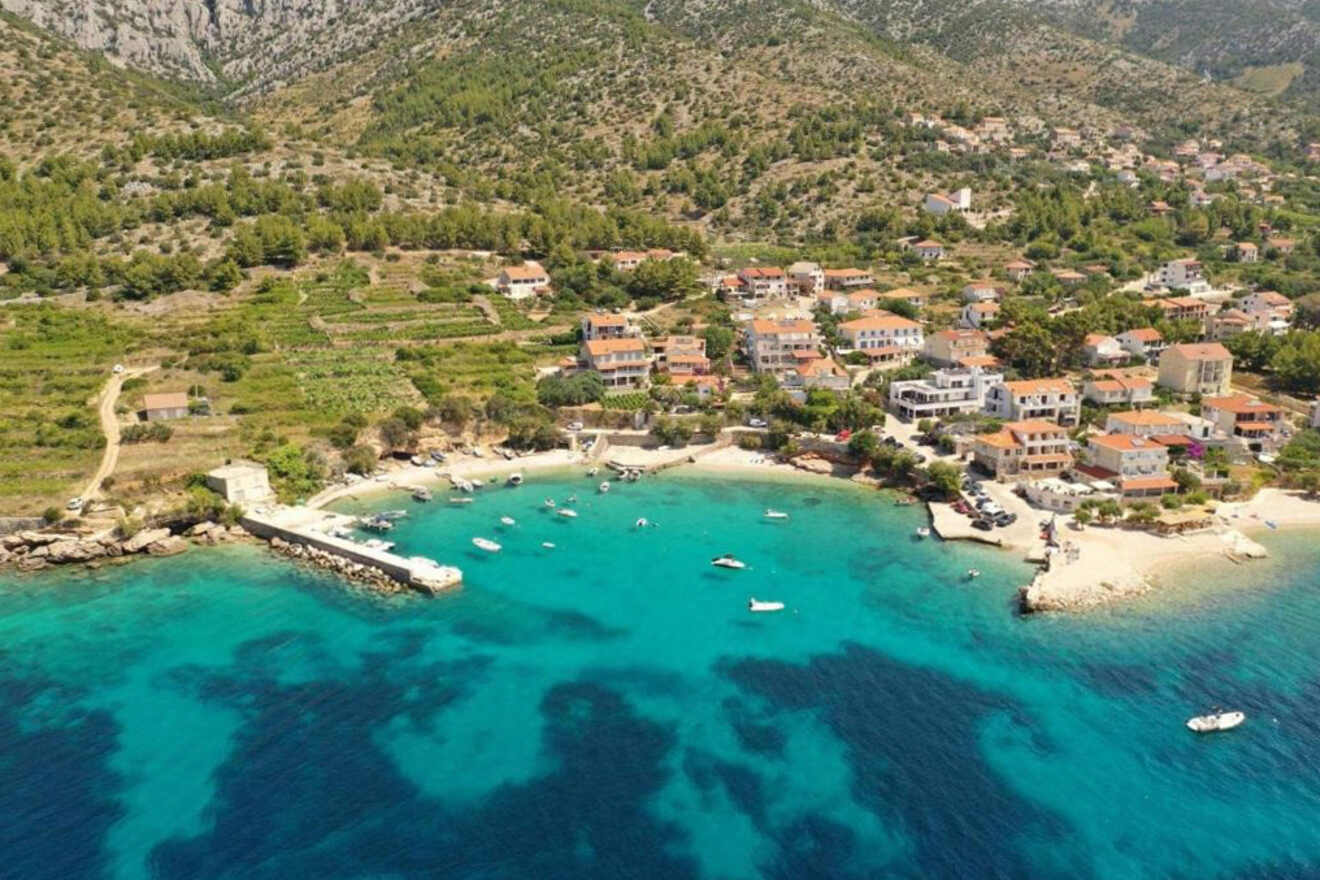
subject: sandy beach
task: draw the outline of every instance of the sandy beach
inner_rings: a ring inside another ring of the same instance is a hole
[[[1195,534],[1165,537],[1142,531],[1092,526],[1079,531],[1071,527],[1071,518],[1061,518],[1060,538],[1073,552],[1055,555],[1048,570],[1042,570],[1027,590],[1026,601],[1033,610],[1071,610],[1099,605],[1159,588],[1163,580],[1195,563],[1217,566],[1249,565],[1251,560],[1267,556],[1266,549],[1251,538],[1269,530],[1268,522],[1279,528],[1320,526],[1320,503],[1283,490],[1267,487],[1249,501],[1220,504],[1216,511],[1214,528]]]

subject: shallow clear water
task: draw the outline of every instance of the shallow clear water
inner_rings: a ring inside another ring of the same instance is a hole
[[[1305,534],[1270,535],[1273,561],[1248,567],[1204,566],[1163,596],[1084,616],[1014,617],[1010,598],[1030,572],[1007,553],[910,538],[923,514],[855,488],[724,481],[673,475],[596,494],[593,480],[564,477],[484,493],[469,507],[378,500],[376,508],[407,504],[413,515],[392,533],[400,548],[463,566],[465,588],[438,600],[368,601],[253,548],[225,548],[108,570],[0,579],[0,877],[185,878],[1300,877],[1320,870],[1320,677],[1316,670],[1320,553]],[[1231,734],[1198,739],[1183,728],[1184,718],[1219,702],[1247,710],[1249,723]],[[580,518],[568,522],[541,509],[542,498],[577,493]],[[708,559],[729,550],[751,565],[739,573],[710,568]],[[782,615],[749,615],[751,596],[788,603]],[[494,557],[470,546],[478,534],[505,545]],[[790,522],[764,522],[764,507],[791,511]]]

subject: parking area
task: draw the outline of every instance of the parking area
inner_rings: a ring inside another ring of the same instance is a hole
[[[1013,522],[1004,526],[997,526],[985,534],[999,538],[1004,545],[1029,549],[1040,540],[1040,521],[1050,519],[1049,512],[1032,508],[1026,500],[1016,494],[1010,484],[999,483],[989,479],[979,480],[972,476],[968,483],[978,489],[1005,513],[1016,518]],[[978,497],[970,492],[964,492],[964,498],[974,504]]]

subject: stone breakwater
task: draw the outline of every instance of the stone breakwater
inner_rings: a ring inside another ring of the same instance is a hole
[[[411,587],[381,570],[305,544],[293,543],[279,537],[272,537],[267,544],[276,553],[298,562],[330,572],[346,580],[365,586],[369,593],[382,596],[398,596],[409,592]]]
[[[35,531],[22,531],[0,539],[0,565],[11,565],[20,571],[31,572],[66,564],[84,564],[93,567],[106,563],[118,563],[139,556],[164,557],[186,552],[190,542],[167,528],[146,528],[125,539],[111,535],[92,537]],[[248,537],[247,532],[238,526],[226,527],[209,522],[195,525],[185,533],[194,543],[211,546]]]

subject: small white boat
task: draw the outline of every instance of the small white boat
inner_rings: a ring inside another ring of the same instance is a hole
[[[710,560],[713,566],[737,570],[741,570],[746,568],[746,564],[730,554],[725,554]]]
[[[541,543],[541,547],[548,549],[555,549],[556,545],[552,542],[547,541]]]
[[[775,612],[783,610],[785,606],[783,602],[771,601],[760,601],[754,598],[750,598],[748,604],[748,610],[755,613],[764,612]]]
[[[518,472],[515,472],[508,477],[506,481],[507,485],[515,487],[521,485],[524,479],[522,474]]]
[[[377,550],[383,552],[387,552],[395,546],[395,542],[386,541],[381,539],[374,538],[363,541],[363,546],[373,550]]]
[[[500,524],[507,526],[511,526],[515,525],[515,519],[511,517],[507,516],[500,516]]]
[[[483,480],[475,478],[468,481],[474,489],[480,489],[484,487],[485,483]]]
[[[450,504],[461,505],[469,504],[473,503],[474,499],[467,497],[450,497],[448,500]]]
[[[493,553],[498,552],[502,549],[500,544],[494,541],[480,537],[474,537],[472,540],[473,545],[484,551]]]
[[[1204,733],[1224,731],[1230,730],[1239,726],[1245,721],[1245,714],[1240,711],[1215,711],[1210,714],[1190,718],[1185,725],[1191,730],[1198,733]]]
[[[461,492],[469,493],[474,491],[474,486],[472,482],[460,478],[455,481],[455,485]]]
[[[571,494],[566,500],[567,503],[576,503],[579,497],[575,494]]]
[[[764,513],[764,518],[772,520],[786,520],[790,518],[788,513],[772,509],[766,509]]]
[[[593,467],[588,470],[587,475],[589,477],[593,477],[597,475],[599,471],[599,467]]]
[[[558,514],[562,517],[569,518],[575,518],[579,515],[574,511],[567,508],[557,510]]]
[[[411,497],[412,495],[413,500],[420,502],[428,502],[432,500],[432,494],[431,490],[425,487],[417,487],[412,490]]]
[[[602,481],[598,487],[598,491],[602,494],[608,493],[610,489],[610,483],[607,481]]]
[[[973,569],[968,570],[966,574],[969,579],[973,579],[979,577],[981,573],[978,569]]]
[[[920,527],[916,529],[914,534],[917,538],[922,539],[929,537],[930,533],[930,529],[926,527]]]
[[[556,502],[551,498],[546,498],[544,501],[544,507],[551,509],[556,508]]]
[[[635,527],[640,529],[648,527],[651,523],[645,518],[638,518],[635,522]]]

